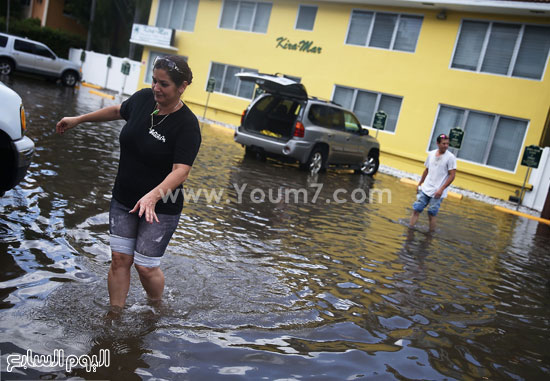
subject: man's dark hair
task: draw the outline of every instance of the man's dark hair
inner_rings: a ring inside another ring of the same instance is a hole
[[[445,139],[447,140],[450,138],[445,134],[441,134],[439,135],[438,135],[437,139],[437,143],[438,143],[442,142],[440,141]]]

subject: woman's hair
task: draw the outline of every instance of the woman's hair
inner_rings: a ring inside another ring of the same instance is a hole
[[[193,76],[190,68],[186,61],[183,57],[176,55],[169,55],[171,56],[159,57],[155,63],[153,69],[161,69],[165,70],[170,78],[178,87],[181,86],[184,81],[186,81],[188,85],[191,84]]]

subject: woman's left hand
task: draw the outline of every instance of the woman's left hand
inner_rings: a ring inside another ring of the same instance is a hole
[[[153,194],[153,192],[149,192],[138,201],[134,207],[129,213],[133,213],[138,212],[138,216],[141,218],[144,214],[147,222],[152,224],[154,221],[159,222],[159,220],[155,212],[155,206],[158,200]]]

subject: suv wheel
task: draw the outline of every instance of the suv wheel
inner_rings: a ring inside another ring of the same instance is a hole
[[[73,71],[69,70],[69,71],[64,72],[61,79],[64,86],[73,87],[75,86],[77,81],[78,81],[78,74]]]
[[[378,171],[379,165],[379,159],[378,157],[369,155],[365,161],[361,165],[360,169],[355,171],[357,173],[372,176]]]
[[[4,59],[0,59],[0,74],[5,75],[10,75],[12,72],[14,68],[14,66],[12,62],[10,60],[3,58]]]
[[[266,161],[266,154],[260,151],[254,150],[251,148],[247,146],[246,148],[245,146],[245,158],[258,159],[256,160],[262,161]]]
[[[311,154],[305,167],[305,169],[309,170],[312,174],[316,174],[324,170],[326,161],[326,155],[325,150],[319,147],[313,149]]]

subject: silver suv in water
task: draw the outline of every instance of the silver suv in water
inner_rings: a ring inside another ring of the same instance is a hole
[[[63,85],[73,87],[80,79],[80,70],[79,65],[68,60],[57,57],[50,48],[39,42],[7,34],[0,33],[0,74],[5,75],[10,75],[14,70],[27,72],[61,80]]]
[[[243,113],[241,123],[234,135],[234,140],[244,146],[247,154],[254,154],[263,157],[268,156],[292,162],[298,162],[301,168],[316,173],[325,169],[329,166],[351,168],[357,173],[373,175],[377,172],[379,165],[379,142],[369,135],[368,129],[363,128],[357,117],[350,111],[336,104],[309,97],[303,85],[285,77],[253,73],[239,73],[235,75],[242,81],[251,81],[257,84],[262,94],[255,98]]]

